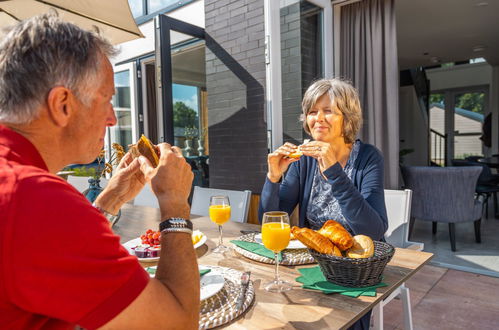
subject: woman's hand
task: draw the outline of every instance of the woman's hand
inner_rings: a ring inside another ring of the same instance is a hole
[[[298,147],[295,145],[287,142],[272,153],[268,154],[268,171],[267,176],[270,181],[275,183],[279,181],[284,173],[288,168],[290,164],[294,162],[299,160],[299,158],[289,158],[287,157],[289,154],[298,150]]]
[[[328,168],[335,164],[338,160],[335,155],[334,148],[330,143],[319,141],[312,141],[301,146],[300,145],[300,149],[304,155],[309,156],[314,158],[318,161],[321,172],[323,172]]]

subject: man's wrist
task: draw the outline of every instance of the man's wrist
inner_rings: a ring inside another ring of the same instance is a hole
[[[161,233],[185,233],[192,234],[193,229],[193,225],[191,221],[189,219],[179,218],[170,218],[163,221],[159,224],[159,229]]]
[[[94,206],[104,210],[109,213],[113,215],[117,215],[121,207],[122,203],[118,202],[108,194],[104,191],[98,195],[98,196],[93,204]]]
[[[160,204],[161,219],[176,218],[181,218],[188,219],[190,216],[190,207],[187,201],[183,202],[168,200],[161,200]]]

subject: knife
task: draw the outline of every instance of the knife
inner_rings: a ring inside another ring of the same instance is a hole
[[[241,310],[244,302],[247,289],[249,285],[251,272],[249,271],[243,273],[241,277],[241,292],[239,296],[236,304],[236,308],[237,310]]]

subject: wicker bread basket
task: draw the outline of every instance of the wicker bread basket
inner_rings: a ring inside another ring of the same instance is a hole
[[[309,248],[309,252],[318,263],[324,275],[328,281],[338,285],[349,287],[362,287],[375,285],[381,282],[383,272],[386,265],[391,259],[395,251],[394,247],[386,242],[374,241],[375,250],[373,256],[369,258],[349,258],[323,254]]]

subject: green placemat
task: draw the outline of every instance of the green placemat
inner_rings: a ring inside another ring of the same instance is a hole
[[[272,259],[274,259],[274,252],[266,248],[262,244],[238,240],[231,240],[230,242],[243,249],[249,251],[258,255],[266,257]],[[279,252],[278,257],[279,261],[283,260],[282,259],[282,254],[280,253]]]
[[[376,285],[372,286],[357,288],[346,287],[335,284],[327,281],[324,275],[318,266],[316,267],[298,269],[302,275],[295,280],[303,284],[303,288],[321,291],[327,294],[335,293],[339,293],[348,296],[352,297],[365,296],[376,296],[376,288],[381,287],[387,286],[387,284],[382,282]]]

